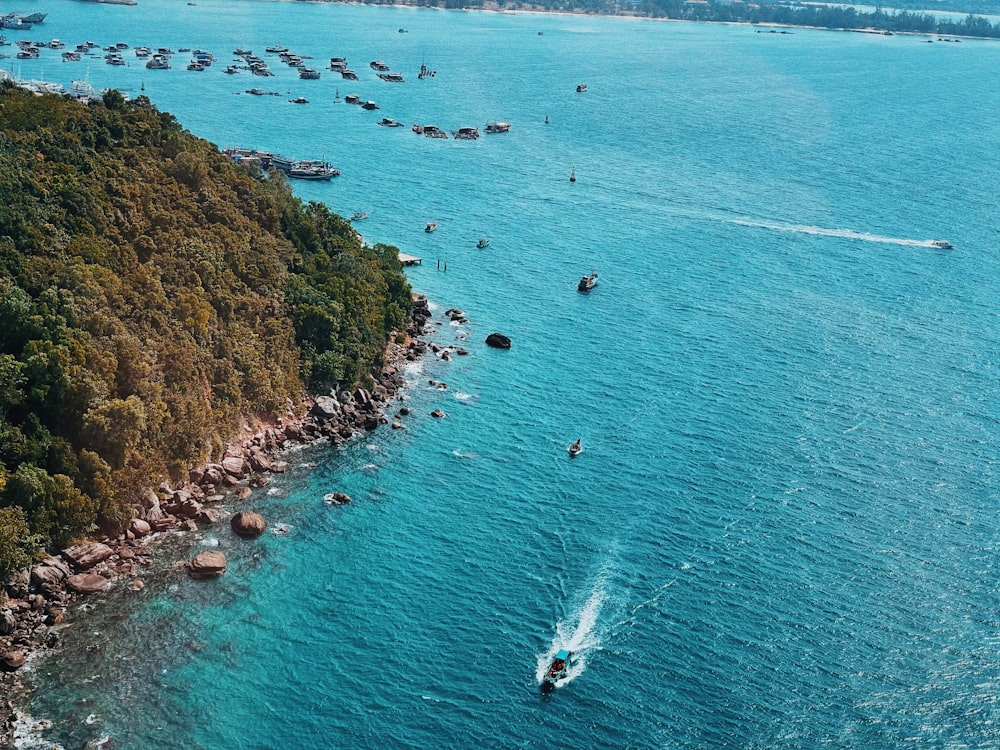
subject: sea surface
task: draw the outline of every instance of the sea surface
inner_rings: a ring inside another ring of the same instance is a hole
[[[253,499],[271,526],[257,541],[238,540],[225,526],[163,540],[143,591],[120,589],[73,610],[61,652],[33,663],[30,712],[47,741],[70,749],[107,736],[122,750],[274,748],[991,748],[1000,747],[1000,419],[1000,202],[1000,43],[796,29],[781,35],[750,27],[593,17],[226,0],[142,0],[134,8],[59,0],[24,0],[13,10],[49,12],[43,26],[6,37],[206,49],[217,62],[204,72],[189,72],[182,52],[168,71],[149,71],[126,49],[127,66],[62,62],[54,49],[34,61],[1,61],[18,78],[121,87],[130,97],[143,93],[193,133],[222,146],[250,147],[332,162],[343,174],[329,183],[294,183],[296,193],[345,215],[369,213],[355,225],[365,238],[424,258],[407,276],[434,305],[434,342],[467,350],[447,361],[433,355],[407,372],[405,430],[380,429],[337,451],[325,445],[292,453],[289,469]],[[218,581],[193,582],[172,564],[212,545],[226,551],[231,567]],[[470,141],[429,139],[410,132],[414,122],[452,129],[508,121],[511,131]],[[271,62],[272,79],[222,73],[236,47],[247,47]],[[570,674],[551,695],[540,695],[539,677],[560,646],[575,653]],[[278,43],[312,59],[323,78],[305,82],[263,48]],[[326,69],[330,56],[346,56],[361,80],[347,83]],[[368,63],[379,58],[406,77],[402,85],[379,81]],[[494,330],[512,337],[511,350],[490,350],[482,342]],[[595,270],[601,283],[590,295],[576,292],[579,277]],[[379,105],[371,113],[341,101],[352,92]],[[323,503],[334,490],[354,498],[343,508]],[[451,323],[447,308],[461,308],[469,322]],[[579,437],[585,451],[571,460],[566,447]],[[377,127],[380,117],[400,120],[404,128]],[[255,86],[281,95],[248,96]]]

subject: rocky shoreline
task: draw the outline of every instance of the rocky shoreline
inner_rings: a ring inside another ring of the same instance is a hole
[[[268,484],[270,474],[284,473],[286,465],[279,455],[293,447],[326,441],[336,446],[390,422],[384,411],[404,385],[402,366],[423,357],[429,346],[422,338],[431,313],[426,298],[414,294],[413,312],[405,336],[392,338],[387,346],[384,366],[372,373],[375,386],[320,396],[305,396],[297,408],[290,405],[286,415],[272,424],[260,426],[232,442],[218,460],[192,468],[186,481],[175,487],[168,482],[144,489],[134,503],[135,515],[128,528],[119,535],[78,543],[16,575],[0,598],[0,748],[13,748],[17,701],[25,693],[19,676],[23,666],[37,655],[60,646],[59,625],[65,621],[69,606],[81,598],[116,587],[144,588],[140,573],[151,562],[149,546],[161,532],[194,531],[228,522],[214,506],[230,496],[249,501],[255,489]],[[235,533],[253,536],[256,513],[239,513],[232,519]],[[208,573],[200,564],[186,563],[193,578],[221,574],[226,566],[223,558]],[[397,416],[391,421],[394,428],[401,427]],[[350,500],[342,495],[337,502]]]

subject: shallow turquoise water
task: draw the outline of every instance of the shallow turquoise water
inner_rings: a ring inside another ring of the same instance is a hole
[[[471,351],[448,362],[431,358],[409,373],[407,430],[377,432],[339,452],[321,448],[295,455],[292,470],[254,504],[289,532],[243,543],[223,529],[169,542],[178,558],[217,542],[232,560],[225,578],[197,584],[168,569],[149,576],[147,589],[89,601],[95,610],[64,633],[75,650],[39,663],[33,714],[56,722],[48,736],[70,747],[108,733],[121,748],[438,747],[835,748],[997,747],[997,616],[998,274],[997,43],[925,44],[918,38],[798,30],[788,35],[755,34],[752,28],[610,19],[303,4],[145,0],[133,9],[53,0],[33,37],[210,49],[219,61],[208,72],[162,71],[59,62],[57,53],[8,68],[25,77],[141,89],[194,133],[221,145],[250,146],[334,162],[343,175],[328,184],[295,184],[297,192],[346,214],[370,211],[359,231],[425,259],[409,279],[435,303],[436,340]],[[345,54],[362,81],[300,81],[271,55],[274,79],[222,75],[230,50],[281,43],[320,62]],[[382,116],[449,129],[506,119],[512,131],[470,142],[432,140],[374,125]],[[536,684],[548,655],[566,644],[579,654],[568,684],[543,699]],[[382,83],[367,67],[376,58],[407,76],[405,85]],[[377,113],[333,102],[350,92],[378,101]],[[488,350],[481,342],[494,329],[513,337],[510,351]],[[603,282],[590,296],[575,292],[576,279],[595,269]],[[325,507],[321,497],[336,489],[355,498],[347,508]],[[441,313],[462,307],[469,324],[452,326]],[[565,447],[579,436],[586,452],[570,461]],[[248,97],[252,86],[283,91],[281,97]],[[957,245],[948,253],[929,245],[939,237]],[[416,81],[421,62],[439,74]]]

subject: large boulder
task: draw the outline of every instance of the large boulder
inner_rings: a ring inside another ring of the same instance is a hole
[[[14,614],[8,609],[0,610],[0,636],[12,635],[17,627],[17,620]]]
[[[222,461],[222,466],[225,472],[230,476],[237,478],[242,478],[246,472],[246,463],[241,456],[227,456]]]
[[[500,333],[495,332],[488,335],[485,341],[487,345],[495,348],[508,349],[511,347],[511,339],[505,335]]]
[[[196,579],[205,579],[220,576],[227,570],[227,559],[223,552],[216,550],[209,550],[198,554],[188,565],[188,569],[190,577]]]
[[[111,585],[111,581],[101,575],[88,573],[78,573],[66,579],[66,586],[76,593],[85,594],[107,591]]]
[[[322,422],[333,418],[339,415],[341,411],[341,404],[336,398],[329,396],[320,396],[316,398],[311,410],[312,415]]]
[[[231,520],[231,526],[234,532],[239,536],[247,538],[256,537],[263,533],[267,526],[265,519],[258,513],[251,511],[242,511],[235,514]]]
[[[140,518],[135,518],[130,522],[129,529],[135,537],[139,538],[147,535],[151,532],[151,528],[148,522]]]
[[[96,542],[85,542],[68,548],[62,551],[62,555],[76,570],[86,570],[112,556],[114,552],[111,548],[104,544]]]
[[[24,665],[26,660],[26,656],[24,652],[19,650],[12,650],[0,655],[0,669],[10,672],[15,671]]]
[[[64,561],[55,557],[49,557],[31,568],[31,586],[40,587],[45,584],[58,585],[73,573]]]

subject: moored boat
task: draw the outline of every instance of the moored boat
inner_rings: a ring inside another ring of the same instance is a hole
[[[357,75],[354,70],[346,69],[342,69],[341,72],[342,78],[346,80],[359,80]]]
[[[570,660],[572,657],[572,653],[566,649],[560,649],[547,670],[540,686],[542,691],[547,693],[555,689],[559,680],[563,679],[567,676]]]
[[[403,127],[403,123],[387,118],[382,118],[377,124],[381,126],[388,127]]]
[[[495,122],[486,124],[485,131],[488,134],[505,133],[509,131],[510,125],[505,122]]]
[[[304,97],[300,96],[289,100],[290,103],[301,104],[307,104],[310,102]]]
[[[386,72],[390,70],[390,67],[384,62],[379,60],[375,60],[370,62],[370,66],[373,70],[381,72]]]
[[[379,109],[375,102],[371,100],[367,100],[361,104],[362,108],[370,111]]]
[[[301,67],[303,68],[299,68],[299,75],[300,79],[315,80],[320,78],[320,73],[318,70],[306,67]]]
[[[460,140],[477,140],[480,136],[478,129],[474,127],[463,127],[458,130],[453,132],[453,138]]]

